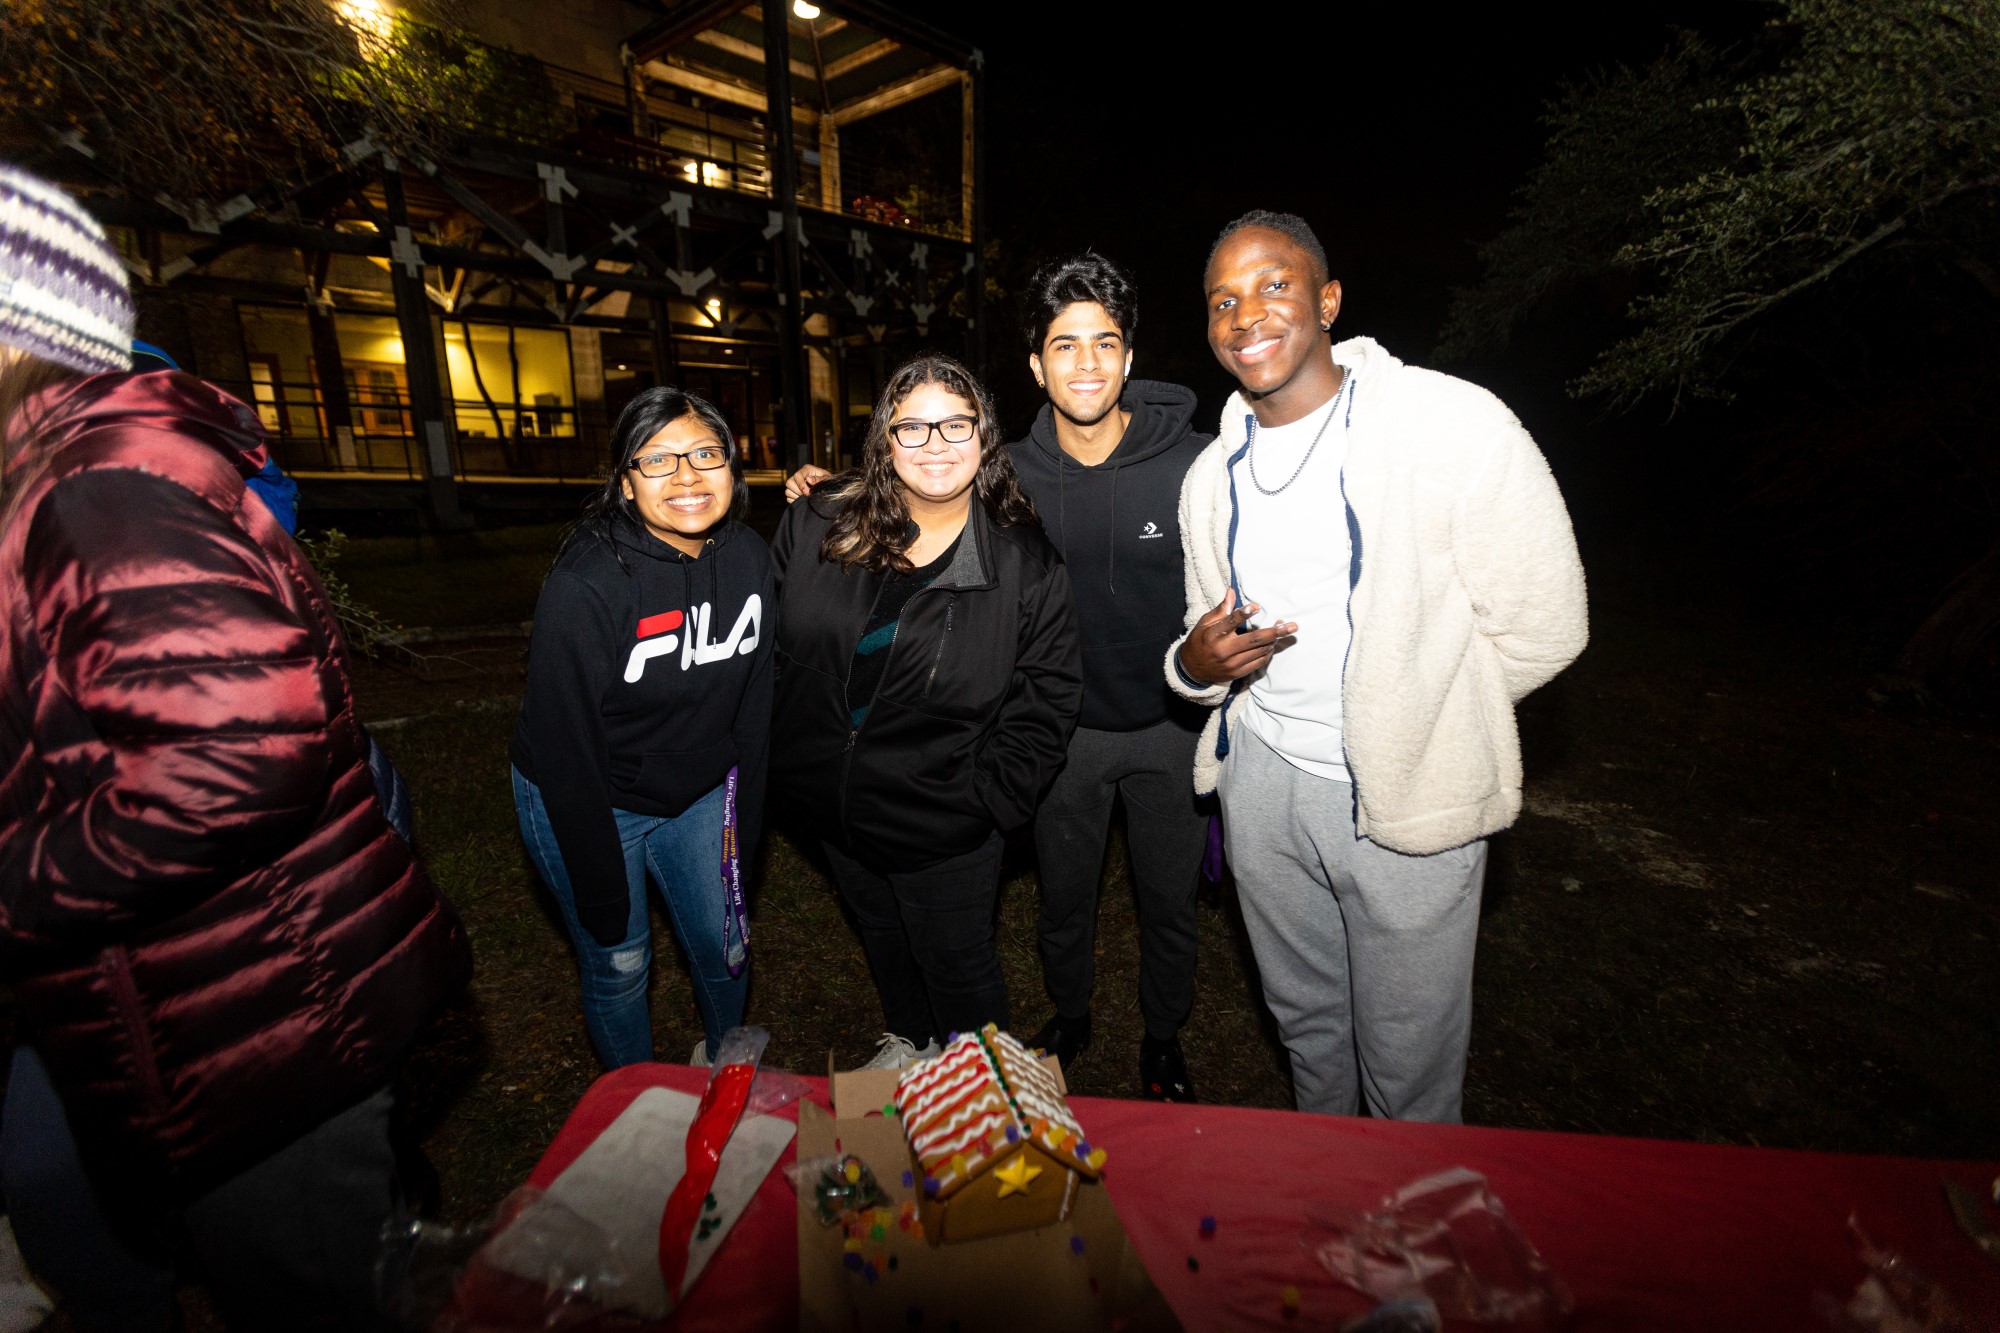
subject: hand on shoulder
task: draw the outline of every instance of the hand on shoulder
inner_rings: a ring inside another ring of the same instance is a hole
[[[833,474],[813,464],[805,464],[787,477],[784,490],[785,498],[788,505],[810,494],[819,483],[828,479]]]

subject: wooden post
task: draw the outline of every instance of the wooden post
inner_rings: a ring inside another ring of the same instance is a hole
[[[398,163],[384,153],[384,194],[391,245],[390,273],[403,349],[417,453],[421,460],[434,519],[446,532],[469,529],[470,520],[461,508],[450,456],[442,377],[430,319],[430,303],[424,289],[423,262],[409,221],[403,178]]]
[[[824,208],[838,212],[845,212],[841,175],[839,125],[829,116],[822,116],[819,125],[821,203]]]
[[[648,298],[648,319],[651,335],[654,377],[656,385],[679,387],[678,361],[673,340],[670,306],[666,298],[655,295]]]
[[[984,381],[990,378],[990,368],[987,363],[987,322],[984,309],[985,279],[983,248],[985,237],[984,197],[985,193],[986,95],[983,52],[975,49],[971,59],[971,74],[968,104],[971,146],[971,181],[966,212],[972,261],[968,299],[968,354],[976,374]]]
[[[803,288],[792,97],[789,6],[781,0],[767,0],[763,5],[767,121],[772,167],[773,209],[781,223],[775,239],[779,303],[779,454],[791,469],[811,460],[811,421],[808,403],[803,330]]]

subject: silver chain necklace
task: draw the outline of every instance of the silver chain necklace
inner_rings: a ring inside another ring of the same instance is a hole
[[[1333,416],[1337,414],[1341,400],[1345,396],[1353,376],[1344,369],[1341,387],[1328,407],[1326,415],[1305,454],[1291,476],[1282,484],[1275,488],[1267,488],[1256,475],[1254,453],[1255,427],[1252,427],[1249,451],[1247,455],[1248,470],[1254,486],[1262,494],[1268,497],[1283,493],[1297,480],[1308,463],[1331,422]]]

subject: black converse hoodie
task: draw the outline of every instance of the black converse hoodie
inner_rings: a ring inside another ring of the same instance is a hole
[[[610,541],[582,529],[565,545],[539,595],[530,645],[527,686],[510,756],[515,767],[541,791],[583,925],[608,946],[624,936],[629,894],[613,809],[676,817],[738,767],[739,844],[748,860],[760,828],[768,763],[776,595],[768,549],[752,531],[731,519],[712,531],[698,557],[689,557],[628,520],[617,521]]]
[[[1135,731],[1173,717],[1193,731],[1207,715],[1171,694],[1159,668],[1167,647],[1183,634],[1185,601],[1178,510],[1181,487],[1187,471],[1211,439],[1191,426],[1196,395],[1178,384],[1135,379],[1126,383],[1120,404],[1132,414],[1121,443],[1101,464],[1087,468],[1063,453],[1057,441],[1052,406],[1044,403],[1027,438],[1008,446],[1020,481],[1068,568],[1081,630],[1084,688],[1081,727],[1111,731]]]

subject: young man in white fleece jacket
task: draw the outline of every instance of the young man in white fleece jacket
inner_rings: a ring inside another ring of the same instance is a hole
[[[1219,790],[1228,853],[1266,994],[1289,1054],[1300,1110],[1378,1117],[1459,1121],[1486,837],[1512,823],[1520,811],[1522,771],[1513,705],[1573,661],[1587,640],[1584,581],[1565,507],[1545,461],[1513,414],[1482,388],[1401,363],[1369,338],[1330,342],[1342,292],[1310,227],[1296,216],[1254,211],[1226,227],[1211,253],[1205,280],[1210,349],[1242,386],[1225,407],[1219,435],[1190,469],[1180,499],[1188,632],[1166,654],[1168,684],[1213,711],[1196,752],[1195,790]]]

